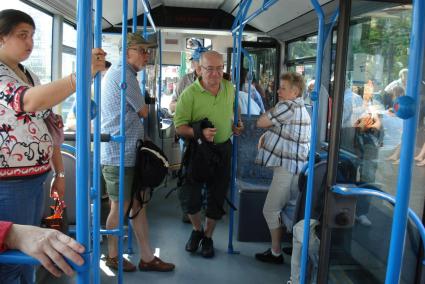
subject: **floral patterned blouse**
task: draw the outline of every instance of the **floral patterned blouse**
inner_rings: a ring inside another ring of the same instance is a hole
[[[23,98],[26,92],[31,86],[21,80],[12,69],[0,61],[0,179],[18,179],[42,174],[49,171],[51,167],[50,162],[53,152],[52,138],[45,123],[44,119],[49,116],[51,110],[32,112],[23,112]],[[39,85],[40,82],[37,76],[24,68],[24,72],[35,85]]]

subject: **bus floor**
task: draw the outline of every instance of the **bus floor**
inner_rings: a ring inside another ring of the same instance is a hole
[[[166,273],[152,272],[140,272],[124,273],[124,283],[135,283],[166,284],[171,283],[182,284],[201,283],[205,284],[214,283],[244,283],[248,284],[265,283],[286,283],[290,275],[290,256],[285,255],[285,264],[281,265],[260,263],[254,259],[254,254],[265,250],[269,247],[269,243],[252,243],[236,241],[236,230],[233,245],[235,250],[241,252],[237,254],[227,254],[228,238],[228,218],[227,214],[218,224],[213,237],[216,256],[211,259],[205,259],[199,253],[192,255],[185,251],[184,247],[192,228],[190,224],[186,224],[181,221],[182,215],[176,191],[166,199],[164,197],[176,182],[172,180],[167,187],[156,189],[153,197],[148,206],[148,217],[150,228],[150,239],[152,247],[162,260],[174,263],[176,267],[175,271]],[[37,283],[49,284],[58,283],[75,283],[75,277],[72,279],[64,277],[56,279],[40,269],[37,278]],[[117,283],[117,273],[104,265],[105,261],[101,260],[101,283]],[[140,258],[135,238],[133,238],[133,246],[135,254],[127,256],[136,266]],[[106,240],[101,243],[102,256],[107,253]],[[102,207],[107,213],[108,204],[104,203]],[[127,247],[127,239],[124,243],[125,251]]]

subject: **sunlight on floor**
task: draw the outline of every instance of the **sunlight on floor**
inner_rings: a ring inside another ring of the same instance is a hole
[[[106,267],[106,263],[104,259],[105,255],[103,253],[101,256],[100,264],[100,268],[106,275],[110,277],[114,277],[115,275],[115,274],[107,265]]]
[[[160,256],[160,248],[155,248],[154,256],[159,258]]]

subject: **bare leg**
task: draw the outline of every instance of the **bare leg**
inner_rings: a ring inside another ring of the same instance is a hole
[[[206,217],[205,228],[205,235],[206,237],[211,238],[215,228],[216,224],[217,221],[213,219],[207,218]]]
[[[281,253],[281,240],[283,232],[282,227],[275,229],[271,229],[270,231],[272,243],[272,251],[278,254]]]
[[[419,154],[414,158],[417,161],[421,161],[425,159],[425,143],[424,143]]]
[[[110,206],[110,211],[106,221],[106,228],[109,230],[117,228],[119,224],[119,205],[118,201],[112,201],[111,199]],[[117,257],[118,253],[118,241],[117,237],[110,235],[108,235],[108,251],[109,257]],[[128,201],[124,202],[124,211],[125,213],[129,205]]]
[[[141,256],[141,259],[145,262],[149,262],[153,260],[154,256],[150,245],[149,236],[149,229],[147,217],[147,208],[146,203],[135,218],[131,221],[133,226],[135,235],[138,242]],[[140,208],[139,203],[136,199],[134,201],[131,213],[132,214],[136,213],[139,208]]]
[[[398,160],[400,156],[401,144],[398,144],[396,148],[395,148],[393,153],[388,157],[387,156],[386,160],[390,160],[397,161]]]
[[[193,227],[193,230],[197,231],[201,231],[202,229],[201,217],[201,213],[199,212],[198,212],[194,214],[193,215],[189,214],[188,215]]]
[[[416,164],[418,166],[425,166],[425,159],[423,159],[423,160]]]

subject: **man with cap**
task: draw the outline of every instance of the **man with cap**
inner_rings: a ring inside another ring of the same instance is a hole
[[[181,78],[177,84],[175,91],[174,95],[173,93],[172,99],[170,103],[169,110],[173,113],[175,112],[178,98],[185,88],[192,84],[197,78],[201,73],[200,66],[199,68],[199,63],[200,57],[203,52],[207,51],[207,49],[203,47],[199,47],[194,50],[190,59],[191,63],[192,72],[185,75]]]
[[[157,47],[157,43],[146,40],[138,33],[128,33],[127,38],[127,47],[122,51],[122,44],[119,45],[120,52],[125,52],[127,60],[126,67],[121,63],[109,69],[102,80],[101,123],[101,132],[119,136],[120,122],[120,104],[121,96],[120,92],[121,78],[121,69],[126,68],[126,89],[125,146],[125,163],[124,212],[127,212],[130,202],[133,179],[135,175],[136,143],[138,139],[142,139],[144,132],[141,118],[146,118],[148,114],[148,108],[142,95],[137,78],[137,72],[141,71],[147,65],[151,49]],[[110,201],[110,211],[106,223],[106,229],[115,229],[119,222],[118,206],[119,176],[119,144],[112,141],[107,143],[102,143],[101,154],[102,171]],[[148,233],[148,224],[146,214],[146,204],[132,221],[133,226],[139,247],[141,258],[138,265],[140,271],[171,271],[175,268],[174,264],[166,263],[154,256],[150,245]],[[118,252],[117,238],[113,236],[108,236],[108,255],[106,259],[106,265],[113,269],[118,269]],[[124,258],[123,268],[128,272],[136,270],[136,266]],[[130,214],[139,211],[140,205],[135,197]]]

